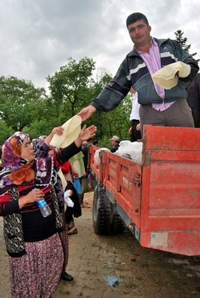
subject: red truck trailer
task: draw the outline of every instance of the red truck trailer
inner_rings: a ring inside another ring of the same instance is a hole
[[[127,226],[142,246],[148,248],[157,249],[189,256],[200,255],[200,129],[192,128],[162,127],[148,125],[144,127],[143,139],[142,162],[138,163],[131,160],[106,151],[100,152],[100,162],[99,166],[95,165],[94,160],[94,155],[97,147],[91,146],[89,152],[89,161],[91,184],[96,184],[94,192],[93,209],[93,225],[95,233],[100,234],[119,233],[123,232],[125,226]]]

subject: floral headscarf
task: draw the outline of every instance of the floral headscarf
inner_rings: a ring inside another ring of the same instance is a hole
[[[35,158],[34,161],[28,161],[22,158],[21,157],[21,152],[22,144],[25,138],[29,138],[28,134],[24,134],[21,132],[17,132],[6,140],[3,146],[2,158],[4,167],[0,174],[0,195],[4,194],[12,188],[16,186],[30,184],[41,185],[49,185],[52,178],[53,168],[53,160],[50,158],[46,159],[42,158]]]
[[[7,175],[3,177],[4,182],[6,182],[6,184],[11,184],[20,185],[24,182],[28,182],[32,181],[35,177],[34,170],[31,168],[33,164],[33,162],[29,162],[21,158],[21,152],[22,144],[25,138],[29,139],[29,135],[25,134],[21,132],[16,132],[15,134],[5,141],[3,148],[2,157],[4,169],[8,171]]]
[[[19,168],[21,159],[21,152],[22,144],[25,138],[28,138],[29,140],[29,136],[28,134],[24,134],[21,132],[16,132],[16,133],[6,140],[3,146],[2,158],[4,167],[10,167],[13,169],[11,170],[16,170]]]

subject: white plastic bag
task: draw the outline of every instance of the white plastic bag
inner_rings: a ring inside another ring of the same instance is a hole
[[[124,157],[129,158],[136,162],[137,163],[141,163],[142,159],[142,156],[143,142],[138,142],[122,141],[121,143],[120,141],[120,146],[116,152],[114,153],[117,155]]]
[[[125,147],[131,146],[132,142],[128,140],[124,140],[120,142],[119,145],[120,146],[118,150],[120,150]]]
[[[98,166],[100,165],[100,152],[103,151],[111,151],[107,148],[101,148],[97,150],[96,151],[94,155],[94,164]]]
[[[70,194],[70,190],[68,190],[64,192],[64,201],[68,207],[72,207],[70,208],[74,207],[74,203],[69,196]]]

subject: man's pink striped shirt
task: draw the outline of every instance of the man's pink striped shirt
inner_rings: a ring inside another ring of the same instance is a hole
[[[160,69],[161,69],[161,62],[159,50],[158,46],[155,40],[152,37],[151,46],[149,52],[149,54],[145,52],[135,50],[140,54],[140,55],[145,63],[146,64],[151,76],[157,71]],[[167,103],[161,102],[163,103],[154,103],[153,102],[152,107],[158,111],[163,111],[170,107],[174,102]],[[154,82],[154,86],[157,93],[163,100],[165,96],[165,90],[160,86]]]

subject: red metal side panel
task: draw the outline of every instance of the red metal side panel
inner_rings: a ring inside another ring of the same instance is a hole
[[[140,243],[144,246],[173,252],[188,255],[200,255],[200,158],[200,129],[172,128],[151,127],[147,126],[145,133],[145,146],[142,185],[141,223],[141,238]],[[187,134],[197,139],[191,141]],[[171,136],[172,131],[176,134],[176,138]]]
[[[190,150],[195,151],[200,151],[200,129],[198,128],[191,128],[169,127],[165,127],[153,126],[147,125],[149,126],[144,126],[144,135],[143,139],[145,143],[145,150],[157,150],[155,149],[164,150],[171,150],[186,151]]]
[[[141,188],[141,166],[135,163],[131,160],[124,158],[108,152],[104,152],[103,159],[103,163],[104,167],[103,171],[105,175],[103,183],[112,196],[122,208],[132,221],[132,223],[135,223],[139,230],[140,226],[140,210]]]
[[[196,216],[200,215],[200,183],[199,179],[200,175],[200,162],[195,162],[179,161],[151,161],[150,184],[149,209],[149,216],[153,216],[157,215],[164,216],[181,216],[183,217],[187,215]]]
[[[126,213],[139,231],[140,237],[140,243],[142,246],[187,255],[200,255],[200,146],[200,129],[188,128],[144,126],[142,165],[136,164],[132,161],[107,152],[101,152],[101,163],[99,167],[94,165],[93,161],[95,149],[91,148],[90,161],[90,165],[93,171],[99,179],[105,186],[112,196]]]

